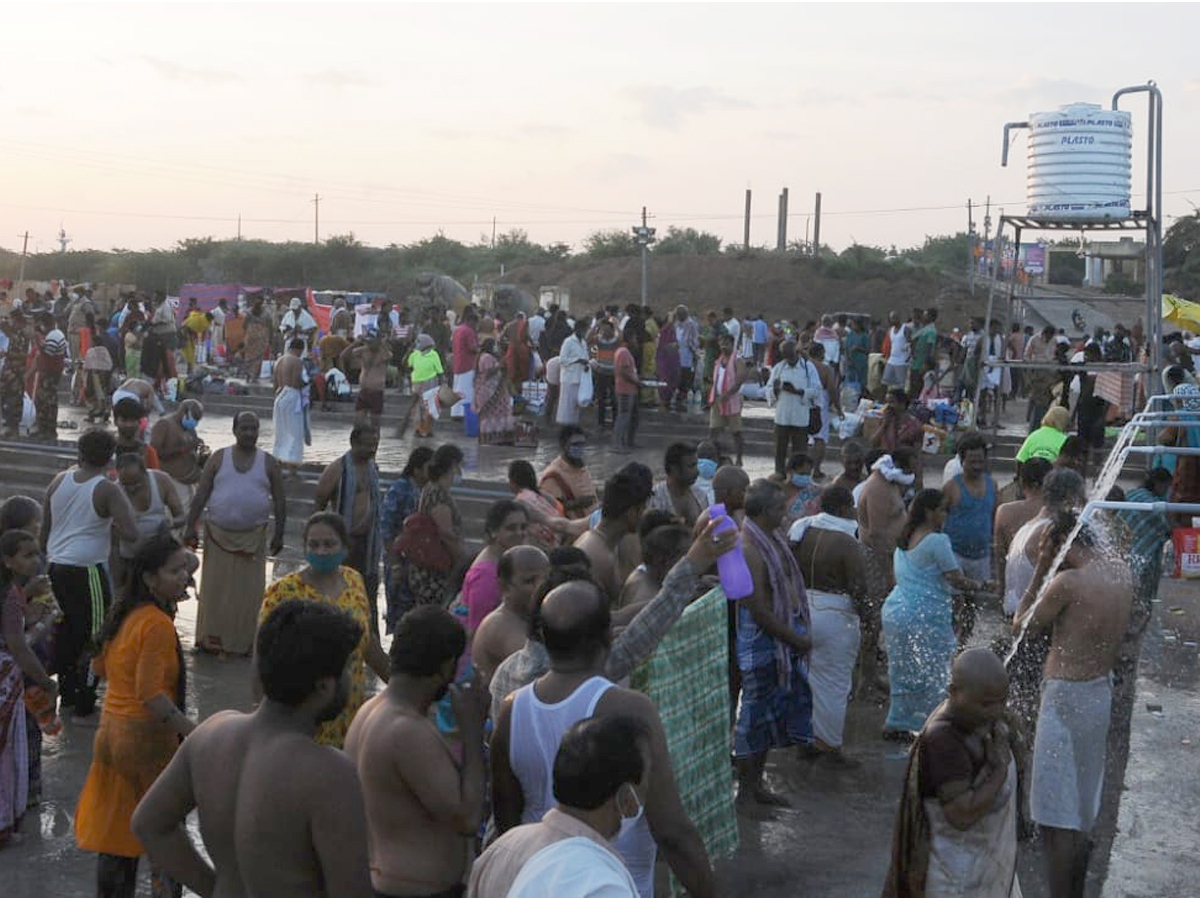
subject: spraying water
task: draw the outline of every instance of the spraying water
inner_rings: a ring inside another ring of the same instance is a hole
[[[1136,417],[1123,428],[1096,479],[1087,503],[1059,548],[1033,602],[1026,611],[1020,622],[1020,629],[1004,662],[1007,667],[1016,655],[1027,633],[1035,612],[1044,598],[1048,589],[1080,531],[1097,510],[1093,502],[1104,500],[1117,482],[1128,454],[1128,450],[1142,426]]]

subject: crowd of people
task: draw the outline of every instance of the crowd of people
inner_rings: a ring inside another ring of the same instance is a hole
[[[160,396],[152,380],[127,379],[108,398],[116,432],[90,428],[78,439],[76,464],[54,478],[41,501],[13,497],[0,508],[0,846],[18,842],[20,818],[40,800],[41,735],[60,714],[97,731],[74,822],[77,847],[97,855],[97,894],[132,895],[141,856],[148,857],[155,895],[235,893],[440,896],[652,896],[657,861],[693,896],[721,893],[712,863],[738,810],[759,816],[792,802],[768,776],[768,759],[789,748],[817,772],[861,766],[845,735],[850,698],[878,696],[888,704],[881,739],[911,746],[886,890],[909,895],[1007,895],[1016,890],[1017,837],[1022,826],[1040,831],[1052,894],[1081,897],[1110,745],[1130,723],[1122,721],[1172,522],[1156,510],[1105,513],[1081,523],[1087,452],[1068,452],[1070,385],[1041,408],[1012,485],[997,485],[982,432],[963,435],[940,489],[926,488],[908,398],[937,389],[946,353],[932,309],[883,330],[861,318],[795,327],[712,312],[703,326],[681,305],[668,321],[639,306],[570,321],[562,310],[500,322],[469,307],[452,329],[407,324],[387,308],[360,341],[343,334],[343,304],[323,339],[298,297],[276,329],[286,349],[271,367],[276,387],[274,453],[258,447],[259,418],[247,410],[232,417],[232,444],[211,452],[195,434],[204,405],[188,398],[149,424]],[[410,381],[420,436],[449,400],[470,405],[482,443],[512,442],[522,388],[544,368],[561,452],[539,472],[525,459],[508,465],[509,498],[487,510],[479,552],[456,491],[465,456],[456,443],[415,446],[401,474],[387,485],[374,462],[388,378]],[[286,541],[288,475],[300,464],[313,377],[332,358],[358,365],[359,411],[344,454],[324,468],[301,538],[302,566],[268,584],[265,567]],[[631,460],[598,485],[591,475],[580,411],[594,405],[617,453],[634,445],[639,405],[709,405],[710,440],[666,446],[660,473]],[[198,572],[196,652],[252,658],[254,711],[226,711],[198,721],[174,614]],[[875,438],[843,443],[838,477],[822,472],[830,424],[847,385],[888,400]],[[775,476],[753,480],[744,469],[739,403],[759,389],[774,401]],[[1196,463],[1180,457],[1173,472],[1156,467],[1130,499],[1188,497]],[[713,739],[679,756],[679,728],[699,715],[692,690],[715,699]],[[1007,343],[989,344],[981,322],[961,344],[982,380]],[[1164,378],[1183,409],[1200,402],[1191,367],[1175,354]],[[1084,385],[1073,416],[1080,440],[1091,439]],[[655,664],[670,650],[681,685],[657,681]],[[182,825],[199,808],[203,855]],[[991,390],[995,411],[1012,392],[1002,373]],[[1163,443],[1187,444],[1196,429],[1179,425]],[[985,616],[1012,634],[979,636]],[[965,363],[952,391],[972,390]],[[1079,352],[1110,354],[1100,338]]]

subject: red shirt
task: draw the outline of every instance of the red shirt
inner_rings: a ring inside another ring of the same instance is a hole
[[[635,395],[638,391],[637,385],[631,381],[637,378],[637,374],[634,357],[631,352],[626,346],[622,345],[616,351],[614,358],[615,390],[618,395]],[[629,381],[625,380],[622,376],[628,377]]]
[[[465,322],[455,327],[452,336],[452,353],[453,373],[457,376],[474,370],[478,351],[478,338],[475,328],[471,325]]]

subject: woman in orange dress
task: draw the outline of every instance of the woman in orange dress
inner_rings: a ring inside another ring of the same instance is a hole
[[[317,743],[342,748],[347,730],[355,714],[367,698],[367,665],[385,682],[389,679],[390,664],[377,635],[373,635],[370,626],[370,609],[362,574],[343,564],[348,553],[348,537],[343,517],[333,512],[320,512],[311,516],[306,523],[304,537],[307,564],[298,571],[275,581],[267,588],[259,614],[260,628],[276,605],[288,600],[305,600],[330,605],[350,615],[362,628],[362,636],[350,659],[351,685],[346,705],[337,717],[320,725],[315,736]],[[261,686],[255,674],[254,694],[256,700],[261,699]],[[258,672],[256,659],[252,671]]]
[[[153,536],[140,548],[133,562],[130,592],[113,605],[100,634],[100,650],[91,665],[107,686],[89,771],[76,810],[75,835],[78,848],[99,854],[97,896],[134,896],[139,858],[145,851],[131,830],[130,819],[138,802],[172,758],[180,742],[196,725],[185,715],[186,671],[174,620],[177,602],[184,597],[191,570],[189,552],[169,534]],[[181,887],[153,872],[154,896],[181,896]]]

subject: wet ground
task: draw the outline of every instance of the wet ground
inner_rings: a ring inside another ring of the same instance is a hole
[[[1137,687],[1131,745],[1123,792],[1109,783],[1105,802],[1121,801],[1117,828],[1098,836],[1090,893],[1111,896],[1173,896],[1194,894],[1200,881],[1200,828],[1195,811],[1199,808],[1200,712],[1194,643],[1200,634],[1200,585],[1163,579],[1158,609],[1165,640],[1148,639]],[[767,773],[773,787],[787,794],[795,805],[764,820],[741,819],[741,846],[733,858],[719,863],[725,893],[743,896],[878,896],[887,869],[893,827],[906,761],[904,749],[879,739],[885,712],[883,705],[854,701],[847,725],[847,752],[862,762],[861,769],[845,773],[803,761],[787,750],[773,753]],[[72,832],[74,808],[88,768],[94,729],[66,723],[60,736],[47,739],[44,751],[42,803],[22,823],[23,844],[0,851],[0,896],[93,896],[95,857],[75,849]],[[189,654],[189,710],[203,718],[222,708],[250,708],[250,663]],[[509,458],[532,458],[526,450],[479,449],[475,441],[460,440],[472,477],[501,476]],[[346,427],[318,426],[310,459],[324,463],[343,452]],[[1021,845],[1021,887],[1027,896],[1046,896],[1036,846]],[[228,444],[229,417],[213,415],[202,421],[201,433],[213,448]],[[402,442],[382,441],[381,466],[399,469],[412,438]],[[184,647],[192,645],[196,602],[182,602],[177,621]],[[595,448],[589,463],[598,478],[629,460]],[[637,457],[659,471],[663,442],[642,449]],[[977,640],[986,641],[1001,628],[998,616],[981,620]],[[761,456],[746,459],[752,475],[768,474],[771,461]],[[546,440],[533,458],[536,466],[554,454]],[[262,446],[270,446],[270,424],[264,419]],[[144,872],[141,893],[149,893]]]

